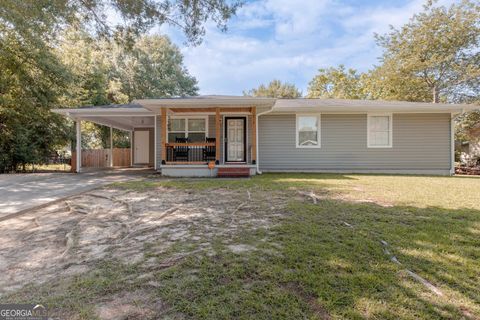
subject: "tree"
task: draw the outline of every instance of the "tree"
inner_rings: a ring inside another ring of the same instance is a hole
[[[135,99],[168,97],[194,95],[198,93],[197,80],[188,73],[183,64],[183,58],[179,50],[167,37],[155,35],[138,37],[130,48],[121,45],[114,41],[99,38],[95,40],[84,31],[67,30],[63,36],[62,44],[56,51],[62,62],[71,72],[74,79],[69,86],[61,100],[64,106],[75,107],[89,105],[99,105],[128,103]],[[89,148],[108,147],[110,130],[106,127],[88,123],[84,123],[82,130],[85,134],[83,141],[83,147]],[[125,141],[125,135],[120,132],[114,132],[116,141]]]
[[[287,83],[283,83],[279,80],[272,80],[266,87],[263,83],[257,88],[252,89],[248,91],[244,91],[243,94],[246,96],[262,97],[279,98],[284,98],[291,99],[301,97],[302,93],[297,89],[295,85]]]
[[[92,33],[109,38],[120,36],[132,39],[150,30],[153,26],[167,24],[182,30],[186,36],[189,43],[197,44],[201,41],[205,31],[204,25],[206,21],[211,20],[222,30],[226,30],[228,21],[242,3],[238,1],[216,0],[205,0],[201,1],[189,0],[87,0],[2,0],[2,6],[0,6],[0,22],[10,26],[24,36],[36,36],[47,42],[51,42],[57,32],[68,26],[82,27]],[[113,15],[117,18],[114,23],[108,15]]]
[[[333,67],[325,69],[319,69],[319,72],[311,81],[307,90],[307,98],[326,98],[349,99],[363,99],[366,97],[362,87],[362,75],[357,73],[356,69],[348,69],[347,71],[343,65],[340,65],[336,68]]]
[[[204,25],[208,20],[214,21],[220,29],[225,30],[227,21],[235,12],[240,3],[223,0],[206,0],[202,1],[182,0],[87,0],[2,0],[0,8],[0,172],[15,170],[26,163],[39,161],[53,151],[58,144],[67,141],[70,133],[66,121],[59,116],[51,113],[49,109],[63,106],[85,104],[103,104],[109,101],[126,101],[126,97],[121,91],[121,86],[118,79],[108,78],[108,64],[97,63],[96,59],[82,61],[88,68],[79,79],[76,70],[71,70],[68,61],[63,61],[56,53],[64,38],[59,36],[63,30],[70,27],[87,31],[87,35],[97,42],[115,40],[120,47],[129,48],[135,43],[135,39],[155,26],[166,24],[172,25],[182,30],[186,36],[187,42],[194,45],[200,43],[205,32]],[[118,18],[114,24],[108,21],[107,12]],[[82,52],[79,58],[88,58],[94,53]],[[168,79],[168,74],[164,74],[164,79]],[[193,79],[182,79],[187,82]],[[84,50],[90,50],[86,45]]]
[[[0,78],[0,172],[17,170],[19,166],[24,168],[27,163],[39,162],[50,155],[58,145],[66,141],[69,135],[68,128],[64,125],[64,121],[60,116],[49,112],[49,107],[58,106],[58,97],[65,88],[64,84],[70,81],[69,72],[57,60],[49,47],[37,39],[20,39],[16,33],[0,24]]]
[[[363,98],[368,99],[381,100],[409,101],[414,102],[428,102],[432,101],[432,92],[421,79],[412,76],[401,70],[396,69],[397,66],[392,64],[384,63],[384,64],[360,75],[360,80],[362,88]]]
[[[152,36],[144,36],[138,39],[131,50],[122,48],[117,46],[113,57],[114,65],[112,69],[112,76],[122,84],[123,91],[130,100],[136,99],[153,98],[183,96],[192,96],[198,94],[197,80],[189,74],[187,69],[183,65],[183,57],[179,49],[165,36],[154,35]]]
[[[109,81],[112,66],[111,57],[112,46],[111,41],[103,39],[94,38],[85,31],[71,28],[61,34],[61,42],[54,51],[58,59],[68,70],[73,80],[66,84],[68,86],[61,97],[61,102],[62,106],[71,108],[80,106],[93,105],[105,105],[113,102],[108,97]]]
[[[414,15],[410,21],[399,30],[392,28],[391,32],[382,36],[376,36],[378,44],[384,48],[382,59],[383,65],[379,67],[380,71],[386,79],[404,79],[414,79],[415,84],[422,82],[431,92],[432,101],[436,103],[442,99],[447,100],[452,93],[464,89],[472,79],[477,79],[480,75],[480,53],[478,49],[480,42],[480,7],[478,3],[467,0],[463,0],[460,4],[452,4],[449,8],[443,6],[435,7],[435,1],[429,1],[424,7],[424,11]]]

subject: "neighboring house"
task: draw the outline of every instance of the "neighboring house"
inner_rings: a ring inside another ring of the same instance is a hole
[[[80,121],[85,120],[132,132],[132,165],[149,165],[169,176],[252,175],[263,172],[348,172],[371,173],[440,174],[448,175],[454,172],[454,161],[453,118],[464,111],[476,109],[469,105],[326,99],[282,99],[222,96],[197,96],[199,97],[138,100],[131,104],[53,110],[77,121],[77,140],[80,140]],[[77,152],[77,171],[81,170],[79,146]]]
[[[470,129],[467,133],[470,141],[462,142],[461,147],[461,151],[460,158],[461,162],[470,165],[480,164],[480,123],[478,123]]]

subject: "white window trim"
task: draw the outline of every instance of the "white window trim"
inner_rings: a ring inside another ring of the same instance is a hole
[[[367,147],[370,148],[392,148],[393,146],[393,114],[391,113],[368,113],[367,116]],[[388,116],[389,118],[389,144],[387,145],[382,146],[376,145],[371,145],[370,140],[370,127],[371,117],[373,117],[374,116]]]
[[[172,115],[168,117],[167,122],[167,135],[166,139],[168,144],[169,142],[169,133],[181,132],[185,132],[187,137],[190,132],[188,129],[188,119],[204,119],[205,121],[205,137],[208,137],[209,130],[208,123],[208,116],[206,115],[201,115],[197,116],[193,115],[186,116],[176,115]],[[186,120],[185,125],[185,131],[170,131],[168,128],[168,121],[171,119],[184,119]],[[191,131],[191,133],[203,133],[203,131]]]
[[[296,136],[296,148],[321,148],[321,114],[319,113],[310,114],[306,113],[301,113],[303,114],[296,114],[296,124],[295,128]],[[299,117],[303,117],[301,116],[309,116],[311,117],[316,116],[318,121],[317,131],[318,141],[318,145],[304,146],[299,145]]]

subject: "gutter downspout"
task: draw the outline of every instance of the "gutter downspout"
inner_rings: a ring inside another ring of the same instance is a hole
[[[154,153],[154,170],[157,171],[157,114],[155,114],[154,117]]]
[[[260,156],[259,151],[259,142],[258,144],[259,136],[258,132],[259,124],[259,116],[262,115],[269,113],[273,111],[274,106],[272,106],[271,109],[263,112],[259,113],[256,114],[256,170],[257,174],[262,174],[262,173],[259,168],[259,160]]]

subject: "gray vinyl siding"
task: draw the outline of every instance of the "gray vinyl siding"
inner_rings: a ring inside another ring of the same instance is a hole
[[[295,170],[346,170],[449,170],[451,165],[450,138],[450,114],[393,114],[393,148],[367,148],[367,114],[321,114],[321,148],[296,148],[296,114],[278,115],[269,114],[259,117],[259,158],[260,170],[270,171]]]

